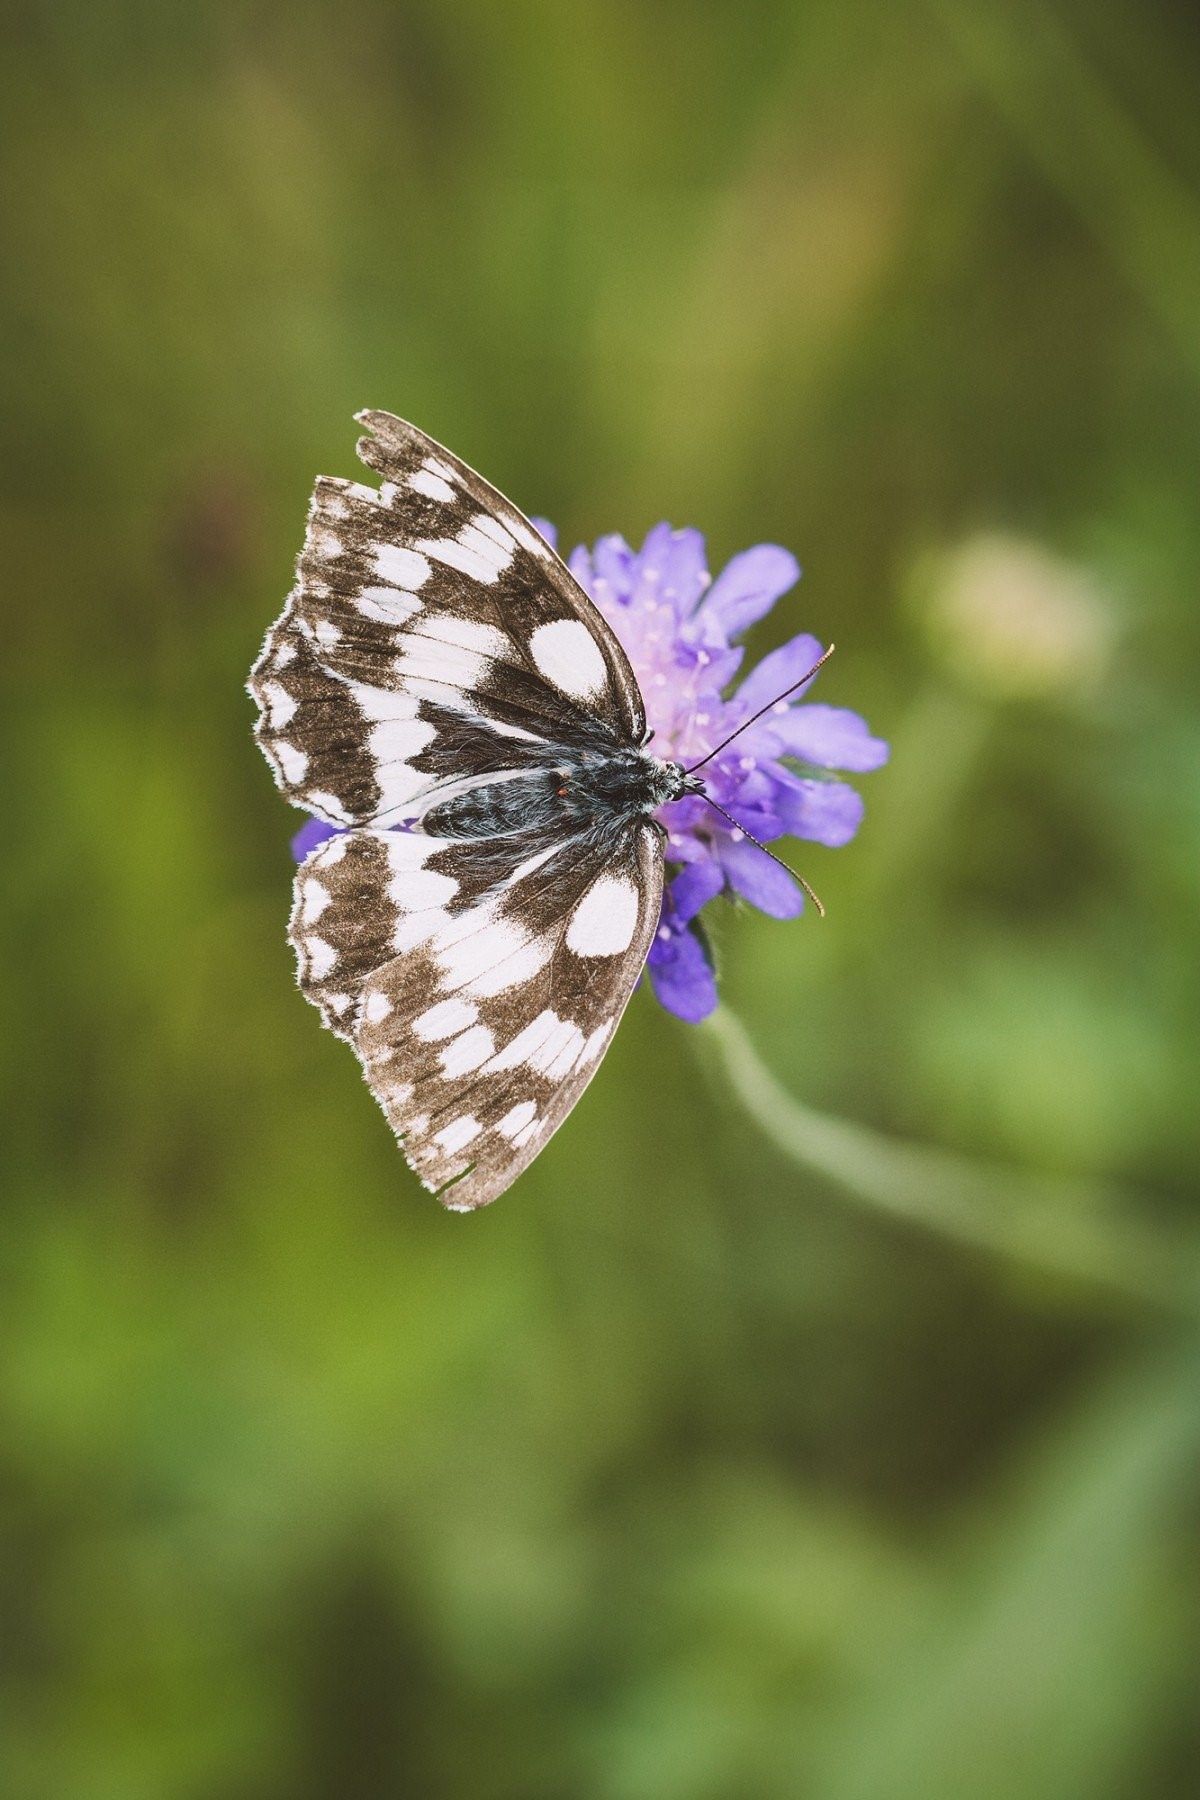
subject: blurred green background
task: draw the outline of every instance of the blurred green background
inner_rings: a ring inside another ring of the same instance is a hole
[[[1195,1793],[1200,1360],[1195,1205],[1200,847],[1200,32],[1183,0],[452,1],[201,4],[16,0],[4,9],[4,397],[6,1094],[0,1374],[0,1792],[17,1800],[574,1800],[1053,1800]],[[251,741],[245,673],[286,591],[314,474],[354,474],[352,410],[368,404],[411,417],[576,541],[669,519],[708,531],[713,563],[760,539],[794,547],[807,575],[753,638],[755,653],[803,628],[840,643],[821,697],[860,709],[895,746],[852,848],[796,850],[832,914],[824,927],[728,912],[717,934],[727,1021],[696,1033],[639,997],[579,1112],[514,1191],[481,1217],[446,1217],[407,1173],[351,1059],[298,997],[284,936],[294,824]]]

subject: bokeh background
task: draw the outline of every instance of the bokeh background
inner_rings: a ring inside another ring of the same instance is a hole
[[[1060,1800],[1194,1794],[1200,1739],[1196,1697],[1198,889],[1200,865],[1200,32],[1183,0],[570,0],[299,0],[291,5],[17,0],[5,7],[3,347],[5,1163],[0,1361],[0,1789],[15,1800],[776,1800]],[[806,578],[754,635],[755,653],[803,628],[840,642],[821,697],[862,710],[895,747],[852,848],[794,848],[832,914],[823,927],[729,911],[717,933],[726,1016],[691,1031],[639,996],[579,1112],[513,1192],[482,1217],[446,1217],[406,1172],[350,1058],[297,996],[284,934],[294,824],[251,741],[244,675],[287,588],[313,475],[354,472],[352,410],[369,403],[412,417],[574,541],[670,519],[708,532],[713,564],[761,539],[795,548]]]

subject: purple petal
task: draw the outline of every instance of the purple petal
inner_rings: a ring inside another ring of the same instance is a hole
[[[631,601],[637,607],[661,602],[668,604],[679,619],[690,616],[708,583],[704,537],[693,528],[676,531],[666,522],[651,528],[637,558],[637,573]]]
[[[747,550],[733,557],[713,582],[703,602],[702,613],[717,621],[726,637],[738,635],[765,615],[781,595],[789,590],[800,577],[800,567],[793,555],[781,546],[765,544]]]
[[[319,818],[310,817],[291,840],[291,850],[293,857],[297,863],[303,862],[313,849],[331,837],[340,833],[338,828]]]
[[[737,820],[737,827],[747,834],[768,842],[783,835],[784,828],[777,814],[773,794],[770,807],[747,804],[736,798],[727,810]],[[723,822],[719,828],[726,834],[733,829]]]
[[[557,548],[558,537],[557,528],[549,521],[539,516],[530,516],[530,523],[547,544],[553,549]]]
[[[758,762],[746,773],[740,760],[730,771],[731,778],[737,781],[735,797],[738,806],[744,805],[770,808],[773,804],[777,784],[769,764],[765,767]]]
[[[711,853],[706,842],[691,834],[687,827],[677,826],[671,829],[665,851],[667,859],[673,863],[690,864],[708,859]]]
[[[661,818],[671,834],[683,834],[711,821],[713,816],[711,810],[699,796],[688,795],[676,802],[667,803],[660,810]]]
[[[710,857],[688,864],[671,884],[669,890],[669,911],[672,922],[679,926],[686,926],[709,901],[717,896],[725,885],[724,871],[716,860]]]
[[[621,534],[610,534],[599,539],[595,545],[592,562],[595,582],[605,588],[608,596],[621,602],[627,602],[635,579],[637,558]]]
[[[769,717],[769,728],[787,752],[817,767],[863,772],[877,769],[888,760],[889,748],[886,742],[872,736],[865,721],[853,711],[819,704],[807,704]]]
[[[661,599],[672,606],[677,618],[682,619],[690,616],[709,583],[704,536],[696,529],[686,528],[673,533],[663,569],[660,590]]]
[[[823,648],[817,639],[809,634],[800,634],[762,659],[740,685],[736,698],[751,713],[783,695],[794,684],[799,683],[818,661]],[[773,730],[781,714],[768,716],[768,723]]]
[[[772,917],[783,919],[797,916],[803,909],[803,893],[790,875],[765,853],[745,839],[722,838],[719,847],[720,860],[734,889],[752,904]]]
[[[698,1023],[715,1009],[717,1002],[715,979],[701,944],[689,929],[656,937],[649,953],[647,965],[652,988],[659,1002],[669,1011],[686,1022]]]
[[[777,767],[779,786],[776,809],[790,834],[836,848],[844,845],[854,837],[863,816],[864,804],[859,794],[845,783],[805,779]]]
[[[693,653],[696,659],[706,670],[703,679],[706,690],[717,693],[726,687],[736,673],[744,658],[745,650],[743,646],[730,647],[712,637],[698,638],[690,624],[685,628],[687,636],[681,635],[680,642],[694,648]]]

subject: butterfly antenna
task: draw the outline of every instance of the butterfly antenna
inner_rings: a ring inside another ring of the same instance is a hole
[[[806,879],[745,828],[738,820],[706,792],[701,792],[701,797],[720,814],[744,837],[796,880],[812,902],[819,916],[824,918],[827,912],[819,897]]]
[[[790,686],[753,714],[697,762],[686,768],[684,772],[690,774],[701,768],[715,757],[732,741],[765,714],[769,712],[791,693],[806,685],[833,654],[836,646],[832,643],[802,678]]]

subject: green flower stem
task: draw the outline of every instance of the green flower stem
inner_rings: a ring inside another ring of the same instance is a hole
[[[1163,1226],[1145,1223],[1153,1202],[1084,1181],[1051,1177],[980,1163],[947,1150],[906,1142],[809,1108],[786,1092],[763,1064],[738,1019],[723,1006],[697,1031],[697,1042],[720,1067],[723,1083],[772,1142],[794,1164],[830,1182],[859,1204],[1049,1276],[1157,1308],[1193,1311],[1200,1284],[1200,1246]]]

